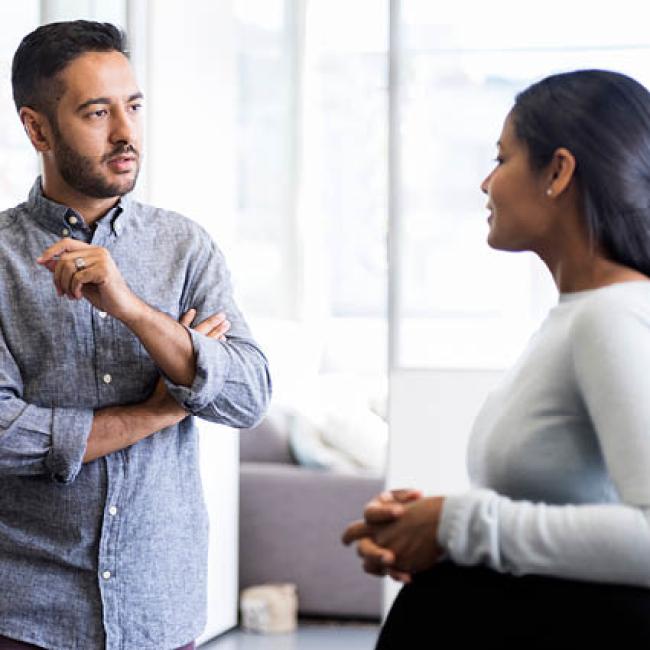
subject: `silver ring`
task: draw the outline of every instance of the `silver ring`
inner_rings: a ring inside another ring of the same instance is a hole
[[[80,271],[86,268],[86,263],[83,257],[78,257],[74,259],[74,264],[77,271]]]

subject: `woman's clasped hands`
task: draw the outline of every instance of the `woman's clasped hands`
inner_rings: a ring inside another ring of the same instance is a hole
[[[444,496],[424,497],[419,491],[410,489],[400,489],[383,492],[372,499],[364,508],[364,519],[350,524],[343,533],[342,542],[347,545],[356,542],[358,555],[362,558],[364,571],[376,575],[389,575],[396,580],[409,583],[413,574],[430,568],[439,561],[443,553],[438,541],[438,528],[444,502]]]

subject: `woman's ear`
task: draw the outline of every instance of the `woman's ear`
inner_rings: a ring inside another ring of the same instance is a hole
[[[561,147],[554,152],[552,160],[548,167],[548,182],[546,191],[546,195],[552,198],[561,195],[569,186],[574,176],[576,166],[576,162],[574,156],[568,149]]]
[[[51,150],[51,140],[52,136],[51,129],[48,119],[43,114],[28,107],[22,106],[19,112],[20,118],[26,133],[35,149],[42,153]]]

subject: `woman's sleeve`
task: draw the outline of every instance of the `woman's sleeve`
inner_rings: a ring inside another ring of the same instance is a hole
[[[620,498],[620,503],[584,505],[552,505],[513,500],[489,490],[474,490],[446,498],[438,533],[440,543],[455,562],[462,564],[485,564],[499,571],[517,574],[537,574],[583,580],[635,585],[650,587],[650,320],[647,306],[608,301],[591,305],[576,316],[571,333],[571,348],[577,389],[595,430],[609,474]]]

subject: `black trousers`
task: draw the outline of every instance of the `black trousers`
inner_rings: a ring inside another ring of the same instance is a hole
[[[412,582],[402,588],[392,607],[378,639],[376,650],[416,650],[468,648],[486,649],[551,650],[589,648],[608,648],[624,650],[650,647],[650,589],[582,582],[536,576],[516,577],[499,573],[483,567],[462,567],[445,561],[429,571],[417,575]]]

